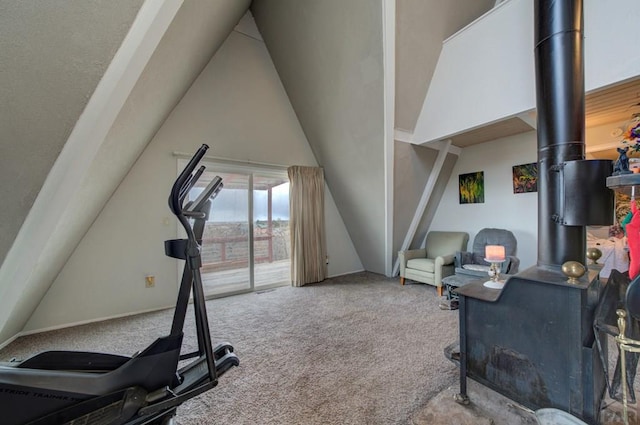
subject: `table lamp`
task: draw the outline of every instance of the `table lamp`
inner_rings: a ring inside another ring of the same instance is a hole
[[[499,281],[500,267],[502,263],[506,261],[505,247],[500,245],[487,245],[485,248],[485,260],[491,264],[490,268],[488,272],[490,279],[482,284],[486,287],[494,289],[502,289],[504,285],[504,281]]]

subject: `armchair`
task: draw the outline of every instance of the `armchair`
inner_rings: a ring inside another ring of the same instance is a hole
[[[400,251],[398,255],[400,266],[400,281],[403,286],[406,279],[429,284],[437,287],[438,295],[442,295],[443,291],[442,278],[454,274],[454,256],[456,251],[462,250],[466,249],[469,237],[468,233],[464,232],[432,231],[427,234],[425,248],[405,251]]]
[[[490,263],[484,261],[486,245],[501,245],[505,247],[506,261],[501,264],[501,274],[516,274],[518,271],[520,260],[515,256],[517,247],[517,240],[511,231],[503,229],[489,228],[485,228],[480,230],[474,239],[471,252],[458,251],[455,255],[455,274],[465,275],[479,277],[487,277],[490,265]]]

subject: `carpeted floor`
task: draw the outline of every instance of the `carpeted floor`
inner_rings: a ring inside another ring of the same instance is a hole
[[[247,294],[208,301],[207,306],[213,341],[230,341],[240,359],[242,365],[224,375],[216,388],[184,404],[178,411],[178,424],[409,424],[414,416],[433,397],[457,381],[458,369],[443,356],[443,348],[458,338],[458,311],[440,311],[435,287],[419,284],[400,285],[398,280],[364,272],[330,279],[300,288],[284,287],[259,293]],[[21,358],[46,349],[88,350],[130,355],[146,346],[158,336],[168,333],[172,311],[163,311],[19,338],[0,352],[0,361]],[[193,349],[195,343],[194,328],[190,321],[185,333],[188,349]]]

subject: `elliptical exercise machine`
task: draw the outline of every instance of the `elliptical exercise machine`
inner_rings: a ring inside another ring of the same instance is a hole
[[[84,352],[47,351],[24,360],[0,364],[0,423],[7,425],[43,425],[78,424],[107,425],[172,424],[178,405],[216,386],[219,377],[232,367],[239,365],[239,359],[233,352],[233,347],[225,342],[212,347],[200,269],[201,264],[200,245],[211,202],[222,188],[222,180],[217,176],[194,201],[185,203],[188,194],[204,171],[204,166],[193,172],[208,149],[208,145],[202,145],[175,181],[169,199],[169,207],[186,231],[187,238],[165,241],[165,252],[168,256],[186,260],[169,335],[159,338],[144,350],[129,357],[111,354]],[[181,356],[184,322],[192,289],[198,350]],[[178,362],[189,359],[195,359],[179,369]]]

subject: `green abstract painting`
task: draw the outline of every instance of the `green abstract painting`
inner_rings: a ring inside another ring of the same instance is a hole
[[[477,203],[484,203],[484,174],[483,170],[478,172],[468,173],[459,175],[459,200],[460,204]]]

